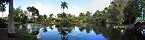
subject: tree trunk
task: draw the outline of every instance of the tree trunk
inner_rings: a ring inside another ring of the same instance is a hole
[[[2,13],[2,19],[3,17],[3,11]]]
[[[9,20],[8,29],[8,33],[13,34],[15,33],[14,22],[13,9],[13,0],[9,0],[9,12],[8,19],[9,17],[8,22]]]
[[[64,12],[64,7],[63,9],[63,14]]]

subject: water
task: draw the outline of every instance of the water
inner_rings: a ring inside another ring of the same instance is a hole
[[[104,34],[94,34],[96,33],[92,30],[90,30],[90,33],[87,33],[86,30],[80,31],[78,27],[74,27],[71,31],[70,33],[66,31],[66,33],[64,33],[60,32],[64,30],[58,30],[55,26],[54,29],[48,29],[48,31],[47,32],[43,32],[42,28],[41,30],[39,30],[41,38],[39,39],[42,40],[49,40],[47,39],[52,40],[108,40],[102,35]]]
[[[37,36],[39,40],[137,40],[137,38],[134,34],[134,33],[124,30],[119,30],[111,28],[99,26],[85,27],[73,26],[75,27],[55,27],[55,24],[54,26],[42,27],[36,27],[35,25],[36,29],[38,29],[39,32]],[[35,29],[31,30],[32,31]],[[31,31],[30,33],[32,33]]]
[[[143,35],[144,37],[145,35],[145,29],[142,29],[141,32]]]

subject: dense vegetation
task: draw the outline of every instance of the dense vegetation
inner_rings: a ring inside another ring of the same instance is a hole
[[[89,11],[86,11],[86,13],[82,13],[82,11],[79,15],[79,16],[72,15],[71,13],[65,13],[65,10],[63,9],[68,8],[66,9],[70,8],[66,5],[68,5],[65,1],[60,3],[63,3],[60,5],[63,10],[63,12],[59,13],[56,15],[50,14],[48,18],[48,15],[44,14],[45,15],[40,15],[39,10],[33,6],[27,7],[26,6],[27,10],[20,9],[22,8],[20,7],[12,9],[14,11],[10,13],[10,14],[14,13],[13,14],[12,18],[14,15],[14,22],[15,26],[24,25],[22,24],[29,23],[37,23],[42,24],[46,26],[57,25],[55,26],[62,27],[69,27],[71,25],[76,25],[91,24],[100,25],[110,23],[108,24],[122,25],[133,24],[133,23],[137,17],[140,17],[142,12],[145,13],[142,11],[145,11],[145,10],[142,10],[145,8],[144,4],[145,6],[145,0],[114,0],[110,3],[112,4],[108,6],[110,7],[103,8],[105,9],[101,11],[97,10],[94,13]],[[5,11],[5,5],[7,4],[8,0],[5,1],[3,0],[1,1],[0,2],[0,11],[3,12]],[[0,22],[1,22],[0,24],[3,24],[3,23],[8,24],[9,21],[12,21],[7,19],[9,18],[7,17],[2,17],[1,19],[0,17]],[[26,36],[28,35],[23,35]],[[31,13],[33,14],[30,14]],[[54,17],[55,16],[57,17]]]
[[[83,23],[94,24],[109,23],[118,25],[123,24],[132,24],[136,18],[137,17],[139,17],[141,13],[143,8],[144,8],[144,5],[145,1],[143,0],[122,0],[124,1],[119,0],[115,0],[110,3],[112,4],[108,6],[110,7],[103,8],[105,9],[101,11],[97,10],[95,10],[97,11],[93,13],[93,12],[86,11],[86,13],[82,13],[82,12],[78,15],[80,16],[75,16],[70,13],[65,13],[65,9],[64,11],[65,8],[70,8],[66,5],[68,5],[65,1],[60,3],[63,3],[60,5],[63,10],[63,12],[59,13],[56,15],[50,14],[49,17],[46,14],[42,15],[39,14],[39,10],[33,6],[29,7],[27,7],[27,10],[23,10],[19,7],[14,9],[14,22],[17,24],[33,23],[40,23],[44,25],[57,25],[64,26],[69,24],[73,24],[77,25],[81,24],[81,22]],[[1,9],[2,12],[6,10],[3,9],[6,7],[2,8]],[[2,7],[6,4],[1,4],[1,8]],[[1,17],[4,18],[6,21],[7,17],[6,17]],[[30,14],[31,13],[33,14]],[[55,16],[57,17],[54,17]]]

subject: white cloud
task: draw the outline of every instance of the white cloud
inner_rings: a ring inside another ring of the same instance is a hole
[[[32,6],[33,6],[39,10],[39,14],[42,15],[46,14],[47,15],[52,14],[53,13],[52,8],[51,6],[47,7],[49,6],[43,4],[39,2],[35,3],[37,4],[32,4]]]
[[[93,1],[89,9],[90,9],[90,11],[103,10],[104,8],[109,6],[110,5],[110,1],[112,0],[93,0]]]
[[[45,14],[49,16],[49,14],[54,14],[56,17],[57,14],[62,12],[62,9],[59,7],[55,7],[51,5],[46,5],[39,2],[35,3],[37,4],[32,4],[32,6],[36,7],[39,11],[40,16],[41,15],[44,15]],[[74,5],[73,6],[69,6],[69,8],[64,10],[66,13],[72,13],[70,14],[74,15],[78,16],[80,12],[84,11],[83,10]],[[58,6],[59,6],[59,5],[58,4]]]

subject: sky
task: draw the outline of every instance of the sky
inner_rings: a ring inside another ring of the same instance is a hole
[[[60,7],[61,1],[64,1],[68,3],[68,9],[63,10],[67,13],[71,13],[73,15],[78,16],[80,12],[86,13],[86,11],[89,11],[93,13],[97,10],[101,10],[100,11],[104,9],[104,8],[109,6],[110,5],[110,1],[112,0],[14,0],[14,5],[13,3],[14,8],[21,7],[21,9],[26,10],[28,10],[25,8],[33,6],[39,10],[39,14],[42,15],[46,14],[47,15],[52,14],[57,15],[57,14],[62,12],[61,5]],[[7,4],[6,11],[4,13],[4,17],[8,16],[8,6]],[[2,15],[0,11],[0,13],[0,18]]]

